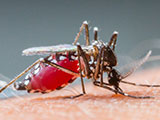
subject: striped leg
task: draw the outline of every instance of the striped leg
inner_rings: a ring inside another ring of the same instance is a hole
[[[84,28],[85,28],[85,31],[86,43],[87,46],[90,45],[89,34],[88,22],[86,21],[84,21],[80,28],[79,34],[78,32],[76,37],[75,38],[75,42],[74,40],[73,45],[77,45],[75,44],[77,43],[81,33]]]
[[[117,40],[118,32],[116,31],[114,32],[113,33],[113,34],[108,44],[109,47],[112,47],[113,52],[115,49],[116,44]]]
[[[110,85],[106,83],[103,83],[102,87],[101,84],[99,81],[94,81],[94,85],[96,85],[96,86],[104,88],[109,90],[115,93],[118,93],[124,96],[138,99],[143,99],[154,98],[154,96],[136,96],[130,95],[126,93],[125,93],[120,89],[121,90],[117,89],[114,89],[108,86],[110,86]]]
[[[98,28],[96,27],[95,26],[93,31],[94,33],[94,40],[97,41],[98,39]]]

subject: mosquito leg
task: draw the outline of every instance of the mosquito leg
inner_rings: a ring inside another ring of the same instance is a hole
[[[26,73],[37,64],[40,62],[43,62],[48,64],[61,70],[69,74],[79,77],[79,74],[67,69],[60,66],[54,63],[52,63],[46,59],[40,59],[38,60],[32,64],[32,65],[27,68],[17,76],[10,82],[5,86],[0,89],[0,93],[4,90],[10,85],[16,81],[22,76]]]
[[[105,88],[115,93],[118,92],[116,90],[109,87],[108,88],[109,84],[105,83],[104,82],[102,86],[99,84],[102,84],[98,81],[94,81],[93,84],[96,86],[100,87]],[[105,86],[104,87],[104,85],[105,85]]]
[[[85,27],[85,31],[86,43],[87,46],[90,45],[89,35],[89,31],[88,22],[86,21],[84,21]]]
[[[65,68],[55,63],[48,61],[50,60],[45,59],[41,62],[46,63],[52,66],[53,67],[57,68],[58,69],[62,70],[62,71],[77,77],[79,77],[79,73],[77,73],[71,70]]]
[[[81,33],[84,28],[85,28],[85,32],[86,40],[86,44],[87,46],[90,45],[89,35],[88,22],[86,21],[84,21],[80,28],[79,34],[78,32],[76,37],[75,38],[75,42],[74,40],[73,45],[77,45],[75,44],[77,43]]]
[[[96,27],[95,26],[93,32],[94,30],[94,40],[97,41],[98,39],[98,28]]]
[[[118,90],[116,90],[112,88],[108,87],[108,85],[107,84],[103,84],[103,86],[100,85],[100,82],[95,81],[94,84],[95,85],[99,87],[101,87],[109,90],[115,93],[118,93],[124,96],[138,99],[143,99],[154,98],[154,96],[136,96],[130,95],[126,93],[125,93],[121,90],[116,89]]]
[[[79,73],[74,72],[70,70],[58,65],[58,64],[53,63],[47,60],[47,57],[46,60],[45,58],[43,62],[48,64],[58,69],[62,70],[62,71],[75,76],[79,77],[79,75],[81,78],[82,89],[83,93],[78,95],[69,97],[65,97],[65,98],[69,98],[70,99],[71,98],[72,99],[82,96],[86,93],[85,90],[83,79],[83,74],[82,76],[81,67],[80,70],[80,75],[79,74]],[[81,65],[80,64],[80,66],[81,66]]]
[[[83,51],[80,45],[77,45],[78,59],[79,63],[79,67],[80,71],[79,69],[81,81],[82,91],[83,93],[76,96],[72,96],[71,98],[76,98],[81,96],[85,94],[86,94],[84,83],[83,79],[82,70],[81,60],[80,57],[81,57],[85,65],[84,64],[85,68],[84,66],[85,70],[84,74],[86,75],[83,75],[89,78],[90,78],[91,71],[89,65],[85,52]]]
[[[90,69],[88,61],[85,53],[82,49],[80,45],[77,45],[78,58],[80,71],[79,70],[80,74],[78,73],[76,73],[72,71],[62,67],[54,63],[51,63],[51,62],[46,59],[48,58],[44,59],[44,62],[48,64],[61,70],[65,72],[73,75],[79,77],[80,75],[82,87],[82,91],[83,93],[79,95],[70,97],[72,98],[76,98],[85,94],[86,94],[85,89],[83,78],[85,76],[89,78],[90,78],[90,75],[92,72]],[[82,67],[80,57],[81,57],[85,65],[84,64],[85,68],[84,66],[85,70],[85,74],[83,77],[82,72]]]
[[[104,66],[104,56],[105,58],[104,53],[104,49],[101,50],[103,50],[102,53],[102,61],[101,59],[102,63],[100,65],[100,70],[101,68],[100,72],[101,70],[100,74],[101,74],[100,80],[100,84],[102,87],[103,83],[103,76],[104,68],[103,70]]]
[[[113,34],[108,44],[109,47],[113,46],[112,47],[113,52],[115,49],[115,44],[116,46],[118,32],[116,31],[114,32],[113,33]]]
[[[154,98],[154,96],[136,96],[130,95],[126,93],[125,93],[122,91],[117,90],[119,91],[116,92],[127,97],[129,97],[139,99],[143,99]]]
[[[143,84],[139,84],[126,81],[123,81],[122,79],[121,83],[132,85],[136,86],[149,87],[160,87],[160,85],[153,85]]]
[[[48,64],[52,66],[65,72],[72,75],[79,77],[79,75],[81,79],[82,89],[83,94],[78,95],[76,96],[71,97],[74,98],[81,96],[86,93],[85,90],[83,79],[82,70],[81,66],[80,57],[81,56],[85,64],[85,66],[88,66],[88,68],[86,68],[87,74],[86,75],[90,74],[91,71],[90,71],[88,62],[84,52],[83,51],[80,45],[77,45],[78,57],[80,72],[80,74],[72,71],[63,67],[58,65],[58,64],[50,62],[46,57],[43,61],[43,62]]]
[[[103,85],[112,86],[111,84],[103,82]],[[100,81],[96,81],[93,83],[99,84],[100,86],[101,82]]]
[[[85,89],[83,78],[82,73],[81,63],[80,58],[80,49],[79,48],[81,47],[77,46],[78,56],[79,68],[80,68],[79,71],[80,69],[79,73],[80,71],[80,76],[81,80],[82,90],[83,94],[86,94]]]
[[[79,53],[79,57],[80,55],[84,63],[84,67],[85,75],[88,79],[89,78],[91,77],[92,70],[91,72],[90,67],[85,53],[79,44],[78,46],[77,44],[77,49]]]
[[[80,45],[77,45],[78,58],[79,66],[79,71],[81,80],[82,92],[84,93],[74,96],[70,97],[66,97],[69,98],[73,99],[84,95],[85,94],[86,94],[84,83],[83,78],[82,71],[82,67],[80,58],[81,56],[85,65],[86,70],[85,68],[86,73],[85,71],[85,76],[89,76],[90,74],[90,70],[88,62],[85,54]]]
[[[101,47],[97,60],[97,62],[94,74],[94,77],[93,77],[95,81],[97,79],[100,72],[100,67],[102,54],[102,51],[104,51],[104,46],[102,49]]]
[[[77,43],[81,33],[84,28],[84,23],[83,23],[80,28],[79,32],[78,32],[76,37],[75,38],[74,43],[73,41],[73,45],[77,45],[75,44]]]
[[[10,85],[16,81],[22,76],[26,73],[37,64],[43,60],[41,59],[40,59],[36,61],[22,72],[11,81],[5,86],[0,89],[0,93],[4,90]]]
[[[77,45],[78,57],[80,72],[81,82],[82,86],[82,90],[85,95],[85,92],[86,94],[83,80],[82,71],[82,67],[80,57],[81,57],[84,63],[84,73],[87,78],[90,78],[91,76],[92,70],[91,72],[90,67],[85,53],[82,49],[80,45]]]

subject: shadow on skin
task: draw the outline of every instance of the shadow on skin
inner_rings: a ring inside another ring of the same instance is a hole
[[[104,100],[113,99],[113,98],[118,100],[119,99],[132,99],[132,100],[135,98],[128,97],[118,94],[114,94],[114,93],[111,95],[106,93],[106,94],[99,95],[87,94],[84,95],[79,97],[74,98],[70,98],[73,97],[68,95],[66,96],[57,96],[53,97],[55,96],[51,97],[40,97],[31,99],[31,101],[39,101],[54,100],[75,100],[79,101],[78,100],[82,101],[91,100]],[[144,96],[144,94],[142,92],[144,91],[140,91],[136,92],[138,91],[134,91],[132,92],[128,92],[128,94],[138,96]],[[149,92],[151,93],[146,94],[146,95],[150,94],[148,95],[153,96],[153,93]],[[152,99],[154,98],[149,98]]]

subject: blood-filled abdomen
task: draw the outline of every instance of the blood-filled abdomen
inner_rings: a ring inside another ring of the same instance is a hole
[[[41,92],[43,93],[52,91],[56,89],[60,89],[64,87],[69,83],[73,82],[76,78],[76,76],[70,74],[44,63],[42,63],[42,62],[38,64],[28,73],[23,81],[18,83],[14,84],[14,87],[18,90],[28,90],[28,92]],[[60,55],[53,55],[49,57],[48,58],[48,59],[50,62],[58,64],[60,66],[75,72],[78,73],[79,66],[78,65],[78,60],[77,60],[75,55],[73,54],[62,55],[58,54]]]

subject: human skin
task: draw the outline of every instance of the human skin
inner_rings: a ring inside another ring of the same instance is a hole
[[[156,88],[136,87],[130,85],[126,85],[122,83],[120,85],[121,87],[126,93],[137,96],[142,96],[146,95],[155,96],[155,98],[147,99],[136,99],[127,97],[120,95],[116,95],[112,92],[105,89],[101,88],[95,86],[90,83],[85,84],[87,94],[83,96],[74,99],[66,98],[69,96],[76,95],[72,92],[77,92],[73,88],[69,87],[61,90],[52,92],[48,94],[33,94],[25,96],[21,96],[3,100],[0,100],[0,120],[55,120],[96,120],[145,120],[152,120],[150,119],[159,120],[160,118],[160,113],[159,115],[160,107],[160,98],[159,96],[160,92],[160,88]],[[145,70],[138,72],[131,76],[124,80],[138,83],[153,84],[160,84],[160,69],[157,68],[153,69]],[[79,85],[74,87],[80,94],[81,90],[81,86]]]

